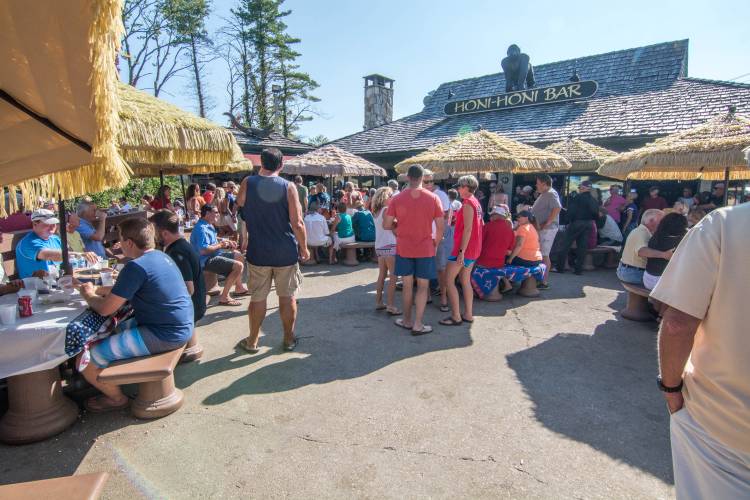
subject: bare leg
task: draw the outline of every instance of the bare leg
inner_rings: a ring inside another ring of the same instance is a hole
[[[417,278],[417,289],[415,305],[416,305],[415,319],[413,327],[414,330],[421,330],[423,326],[423,318],[429,294],[429,280],[420,278]]]
[[[388,286],[386,294],[387,304],[391,311],[395,311],[395,297],[397,277],[395,274],[395,257],[385,257],[384,260],[385,260],[389,277],[388,282]]]
[[[455,284],[455,280],[461,270],[461,265],[454,261],[449,261],[446,273],[446,281],[447,295],[451,309],[451,318],[455,321],[461,321],[459,297],[457,288]]]
[[[296,298],[292,296],[293,297],[279,297],[279,312],[284,332],[284,344],[287,345],[291,344],[294,340],[294,331],[297,313],[297,307]]]
[[[408,276],[403,276],[402,279],[403,286],[402,291],[403,313],[403,324],[407,327],[412,327],[413,323],[411,317],[412,308],[414,300],[413,292],[414,278],[413,274]]]
[[[379,257],[378,260],[379,274],[376,283],[376,307],[383,305],[383,294],[384,284],[388,269],[386,261],[386,257]]]
[[[470,321],[473,320],[473,288],[471,284],[471,268],[462,267],[459,277],[461,281],[464,304],[464,318]]]
[[[439,287],[440,291],[440,305],[448,305],[447,292],[446,282],[447,276],[447,269],[437,271]]]
[[[250,347],[257,347],[258,339],[261,327],[266,314],[267,306],[267,302],[264,298],[263,300],[255,302],[251,301],[248,307],[250,333],[247,340],[247,345]]]
[[[90,362],[82,373],[84,377],[89,383],[100,391],[109,399],[111,403],[119,405],[125,402],[127,398],[123,393],[118,385],[101,382],[97,380],[98,375],[101,373],[102,369],[98,367],[92,362]]]
[[[244,258],[240,252],[235,251],[233,256],[235,261],[239,263],[242,267],[234,284],[235,293],[243,294],[247,292],[247,288],[244,286],[244,282],[243,277],[245,273],[245,265]]]
[[[228,276],[226,277],[224,287],[220,296],[219,301],[220,303],[229,301],[229,294],[232,287],[241,277],[243,267],[242,263],[235,261],[232,266],[232,270]]]
[[[546,283],[548,282],[548,277],[550,270],[551,264],[551,260],[549,256],[543,256],[543,263],[544,263],[546,267],[543,278],[543,282]]]

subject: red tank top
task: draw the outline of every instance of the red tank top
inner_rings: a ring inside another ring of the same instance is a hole
[[[463,211],[468,203],[474,209],[474,220],[471,233],[468,244],[464,252],[464,259],[477,260],[481,253],[482,243],[482,229],[483,223],[480,204],[474,196],[469,197],[469,198],[462,200],[462,206],[456,216],[456,221],[454,235],[454,242],[452,256],[457,257],[463,237],[464,224]]]

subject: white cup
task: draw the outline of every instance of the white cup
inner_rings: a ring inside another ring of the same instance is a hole
[[[73,285],[73,278],[70,276],[64,276],[58,279],[58,285],[65,293],[69,295],[74,293],[75,289]]]
[[[23,278],[22,280],[24,284],[24,289],[29,290],[36,290],[37,288],[37,279],[39,278],[33,277],[26,277],[28,278]]]
[[[113,286],[114,284],[113,272],[111,271],[102,271],[100,272],[101,282],[102,286]]]
[[[5,304],[0,306],[0,322],[4,325],[12,325],[16,323],[18,307],[16,304]]]

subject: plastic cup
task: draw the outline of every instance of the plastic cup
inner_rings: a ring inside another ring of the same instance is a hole
[[[73,278],[70,276],[64,276],[58,279],[58,285],[65,293],[69,295],[74,293],[75,289],[73,285]]]
[[[100,274],[101,282],[102,286],[113,286],[114,284],[113,272],[111,270],[109,271],[101,271]]]
[[[22,279],[24,285],[24,289],[27,290],[36,290],[37,288],[37,278],[35,277],[28,277]]]
[[[5,304],[0,306],[0,323],[4,325],[12,325],[16,323],[18,307],[16,304]]]

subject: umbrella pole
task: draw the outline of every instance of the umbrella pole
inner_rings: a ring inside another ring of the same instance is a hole
[[[728,204],[729,181],[729,168],[725,168],[724,186],[723,205],[726,207]],[[737,203],[737,201],[735,197],[735,206]]]
[[[164,179],[163,170],[160,169],[160,187],[163,187],[164,183]]]
[[[186,201],[187,203],[186,196],[186,195],[184,183],[184,176],[182,175],[180,175],[180,179],[181,189],[182,193],[183,203],[186,207]]]
[[[60,221],[60,235],[62,250],[62,269],[66,275],[72,275],[72,269],[70,265],[69,258],[66,221],[65,204],[64,200],[60,196],[58,191],[58,209],[59,213],[58,217]]]

